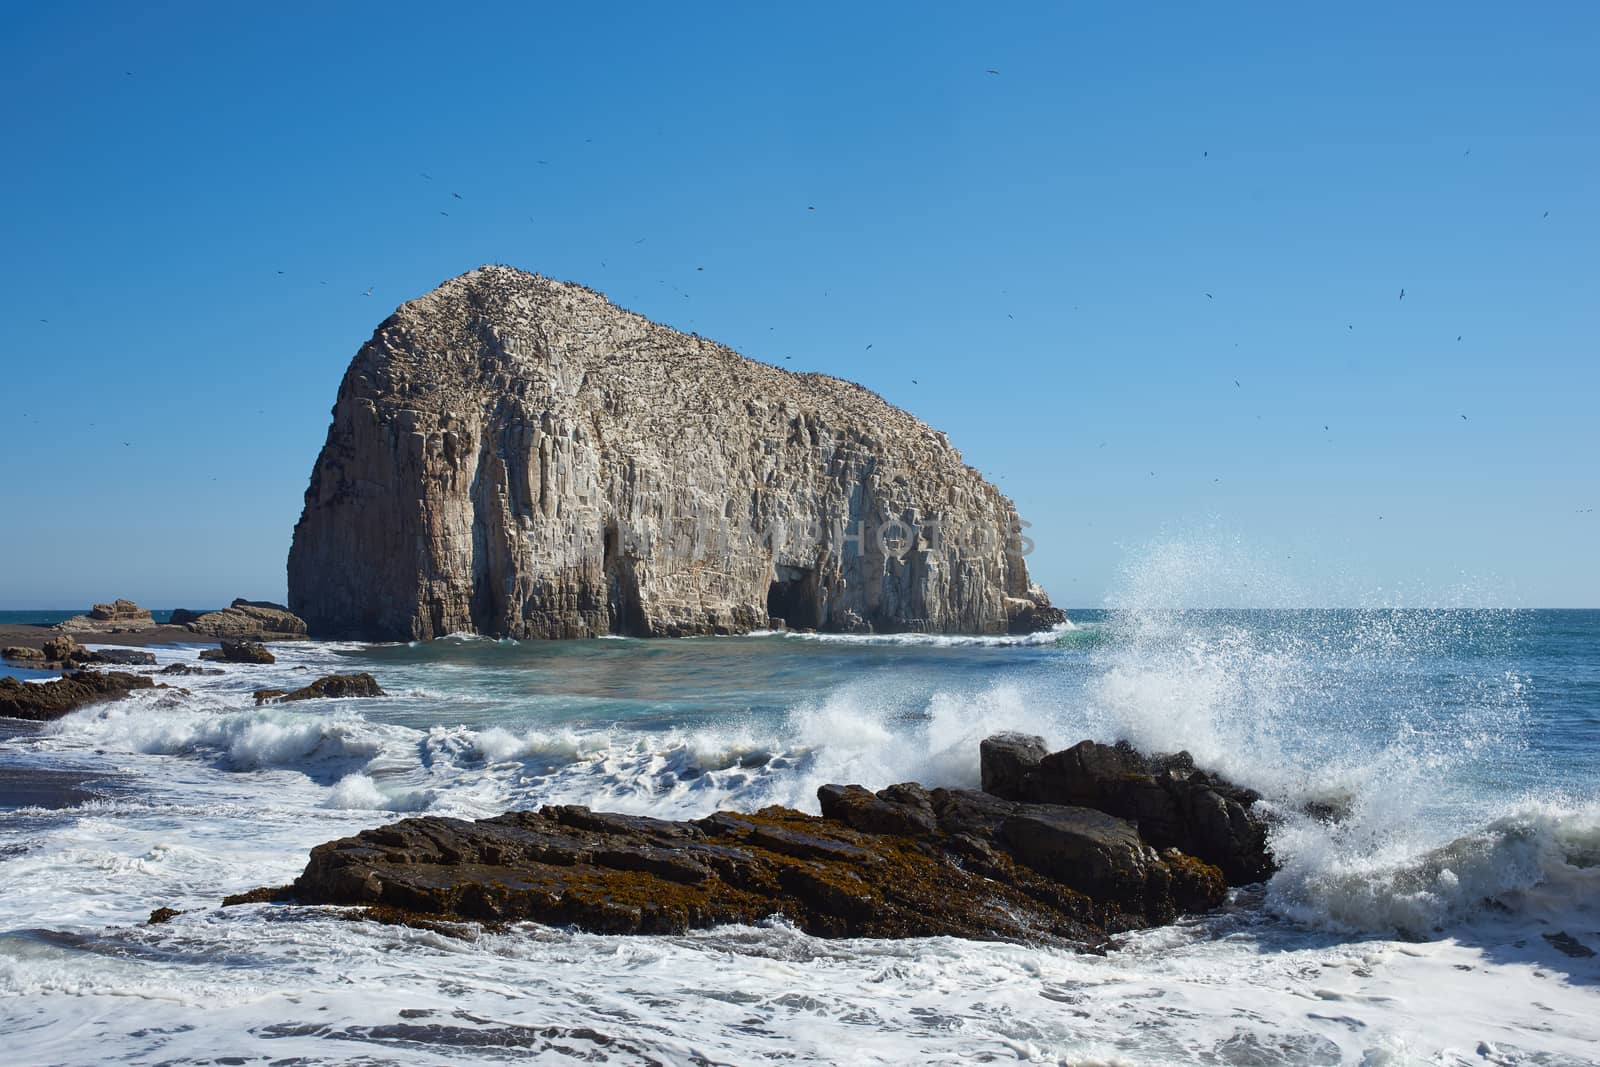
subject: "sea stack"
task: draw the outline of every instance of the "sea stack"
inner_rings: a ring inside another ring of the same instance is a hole
[[[780,625],[831,631],[1004,633],[1046,628],[1063,618],[1026,574],[1021,523],[1012,502],[967,465],[945,436],[857,384],[818,374],[793,374],[620,309],[592,289],[492,265],[469,272],[400,307],[357,353],[340,386],[329,433],[313,470],[288,560],[290,607],[320,639],[412,640],[463,632],[523,638],[724,634]]]

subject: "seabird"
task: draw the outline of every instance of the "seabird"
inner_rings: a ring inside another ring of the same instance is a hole
[[[1235,379],[1235,383],[1236,387],[1241,388],[1242,388],[1241,384],[1239,380]]]
[[[868,344],[865,350],[870,351],[873,346],[872,344]]]
[[[361,295],[369,297],[373,295],[374,287],[370,287]]]
[[[1464,414],[1461,414],[1460,417],[1463,421],[1468,421],[1468,417]]]
[[[1403,301],[1405,294],[1405,290],[1403,287],[1400,291],[1398,300]]]
[[[1208,299],[1214,299],[1213,295],[1209,292],[1206,292],[1205,295]]]
[[[986,73],[990,75],[999,75],[1000,71],[995,69],[989,68],[991,69],[986,69]]]
[[[917,380],[918,379],[912,378],[911,380],[912,384],[919,384]]]
[[[424,173],[420,173],[420,177],[426,180],[432,180],[431,175]]]

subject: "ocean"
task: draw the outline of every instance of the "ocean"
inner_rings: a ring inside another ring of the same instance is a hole
[[[1558,1064],[1600,1061],[1600,893],[1600,611],[1399,610],[1193,611],[1157,608],[1071,612],[1071,627],[1025,638],[769,635],[692,640],[525,643],[456,637],[419,645],[281,644],[273,667],[238,666],[46,724],[0,732],[0,775],[22,769],[90,780],[73,807],[0,809],[0,1060],[8,1064],[451,1064],[512,1061],[583,1063]],[[265,904],[219,909],[223,895],[294,879],[313,845],[419,811],[470,818],[557,802],[675,818],[782,803],[813,811],[821,783],[977,785],[979,739],[1004,728],[1041,734],[1056,748],[1088,737],[1192,754],[1286,809],[1307,799],[1341,799],[1351,814],[1335,827],[1288,816],[1271,841],[1283,869],[1266,885],[1239,889],[1221,912],[1122,937],[1108,954],[950,939],[829,941],[806,936],[780,920],[667,937],[599,936],[528,924],[468,940]],[[255,708],[249,691],[357,669],[373,672],[390,696]],[[154,649],[161,663],[193,660],[193,647]],[[143,925],[158,906],[184,912],[166,925]]]

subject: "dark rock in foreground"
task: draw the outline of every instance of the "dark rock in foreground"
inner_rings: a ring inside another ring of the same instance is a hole
[[[209,649],[201,651],[198,658],[205,660],[257,664],[271,664],[275,662],[275,656],[261,644],[253,642],[223,639],[219,649]]]
[[[815,936],[952,936],[1097,944],[1109,933],[1157,924],[1219,905],[1230,881],[1252,880],[1269,868],[1263,823],[1249,809],[1254,795],[1195,769],[1187,757],[1145,757],[1126,746],[1083,745],[1050,755],[1039,739],[1005,734],[983,744],[984,792],[897,785],[874,793],[860,786],[825,785],[819,792],[821,818],[775,807],[751,815],[723,812],[691,822],[673,822],[562,806],[474,821],[415,817],[318,847],[294,885],[244,894],[227,903],[266,901],[365,906],[387,920],[417,923],[530,920],[606,933],[663,933],[781,915]],[[1094,803],[1047,801],[1031,794],[1083,796]],[[1201,849],[1220,856],[1228,869],[1195,856]]]
[[[82,706],[100,701],[119,698],[132,690],[155,687],[155,683],[147,676],[116,672],[76,671],[52,682],[34,683],[19,682],[15,677],[0,678],[0,716],[37,721],[57,719]]]
[[[1232,884],[1245,884],[1266,878],[1276,868],[1266,846],[1266,824],[1249,811],[1260,795],[1196,768],[1189,753],[1146,757],[1124,741],[1111,746],[1087,740],[1059,753],[1048,754],[1042,739],[1014,734],[986,738],[981,747],[983,784],[986,791],[1009,799],[1055,805],[1082,805],[1135,822],[1143,839],[1159,848],[1176,847],[1222,869]]]
[[[326,676],[296,690],[266,689],[254,691],[253,695],[258,705],[272,700],[281,702],[328,698],[380,697],[387,695],[370,673],[362,672],[352,674]]]
[[[428,817],[410,819],[315,848],[304,874],[281,895],[302,904],[367,905],[425,920],[533,921],[607,933],[668,933],[725,923],[752,923],[779,913],[810,934],[833,937],[935,936],[1096,943],[1107,933],[1172,918],[1178,898],[1190,905],[1216,905],[1224,890],[1220,873],[1199,863],[1171,863],[1105,825],[1063,830],[1061,850],[1044,843],[1027,856],[1060,856],[1090,840],[1137,855],[1128,897],[1092,897],[1029,865],[996,838],[935,828],[919,835],[865,831],[843,821],[773,807],[753,815],[720,813],[692,822],[674,822],[554,805],[537,812],[514,812],[477,822]],[[961,809],[962,800],[935,790],[928,802]]]

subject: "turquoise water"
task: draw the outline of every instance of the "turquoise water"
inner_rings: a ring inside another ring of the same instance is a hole
[[[501,642],[463,637],[411,645],[280,643],[272,667],[238,666],[0,739],[0,774],[11,768],[99,776],[101,797],[62,810],[0,809],[0,1024],[20,1062],[68,1062],[90,1034],[119,1062],[480,1062],[512,1057],[563,1062],[829,1062],[1588,1063],[1600,1041],[1600,962],[1564,953],[1545,933],[1600,947],[1600,611],[1188,611],[1072,612],[1073,628],[1023,639],[774,635],[670,641]],[[312,845],[415,812],[471,818],[552,802],[675,817],[782,803],[813,810],[822,783],[976,785],[978,740],[1002,728],[1039,733],[1057,747],[1088,737],[1193,752],[1198,760],[1260,790],[1280,817],[1271,840],[1283,870],[1218,914],[1127,937],[1109,957],[961,941],[821,942],[774,922],[663,938],[611,938],[526,926],[465,941],[262,906],[218,910],[222,895],[294,878]],[[256,707],[249,693],[351,669],[372,671],[388,697]],[[1294,814],[1306,799],[1343,799],[1351,815],[1332,828]],[[141,925],[156,905],[186,912],[163,927]],[[194,646],[154,650],[162,663],[194,660]]]

